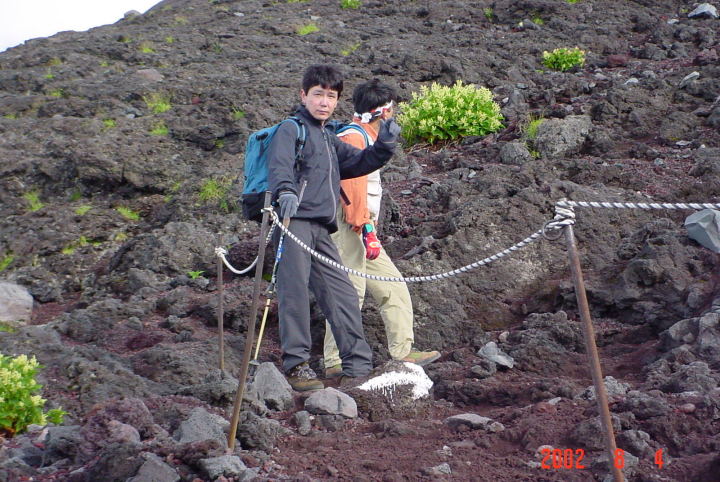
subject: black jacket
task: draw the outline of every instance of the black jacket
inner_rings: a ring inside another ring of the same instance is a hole
[[[277,130],[270,145],[268,157],[268,184],[275,200],[281,191],[291,191],[299,195],[302,183],[307,182],[297,213],[293,218],[310,219],[326,225],[331,233],[337,231],[336,214],[340,196],[340,180],[362,176],[374,171],[381,167],[392,157],[395,143],[386,143],[379,140],[372,146],[361,150],[341,141],[331,130],[327,129],[302,106],[295,115],[300,118],[306,129],[306,139],[303,151],[303,159],[296,171],[295,166],[295,145],[298,135],[294,122],[285,122]]]

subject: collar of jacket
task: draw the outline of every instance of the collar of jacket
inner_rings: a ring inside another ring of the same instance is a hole
[[[319,127],[323,127],[324,125],[323,123],[312,116],[309,112],[305,106],[299,106],[296,111],[295,115],[301,118],[305,122],[312,125]]]

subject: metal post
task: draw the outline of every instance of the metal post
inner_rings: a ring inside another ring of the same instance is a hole
[[[235,397],[231,421],[230,429],[227,442],[228,450],[230,454],[234,451],[237,429],[244,392],[251,354],[254,341],[255,328],[258,310],[260,290],[265,253],[265,239],[267,235],[268,223],[268,211],[264,210],[262,218],[257,261],[252,299],[249,319],[247,328],[245,344],[239,377],[239,382]],[[265,192],[264,207],[267,208],[270,206],[271,196],[271,192]]]
[[[623,482],[624,478],[620,468],[614,463],[617,446],[615,441],[606,390],[603,380],[599,356],[595,340],[595,335],[588,304],[587,297],[572,225],[565,225],[565,232],[570,265],[581,319],[582,323],[586,349],[589,359],[590,369],[593,381],[600,418],[605,437],[605,445],[609,460],[610,469],[616,482]]]
[[[223,373],[224,369],[224,290],[223,267],[223,260],[221,256],[217,256],[217,283],[219,296],[218,305],[218,322],[219,364],[219,368]],[[222,246],[222,236],[220,236],[220,241],[219,246]]]

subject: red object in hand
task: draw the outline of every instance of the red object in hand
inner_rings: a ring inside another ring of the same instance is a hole
[[[363,225],[362,231],[362,235],[363,243],[365,247],[366,251],[366,258],[370,260],[374,260],[379,256],[382,246],[376,235],[373,225],[368,223],[368,224]]]

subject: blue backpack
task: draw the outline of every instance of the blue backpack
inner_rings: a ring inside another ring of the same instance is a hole
[[[267,159],[268,149],[277,130],[282,123],[288,121],[293,121],[297,129],[296,152],[295,162],[297,166],[302,159],[302,150],[304,146],[306,137],[306,128],[300,119],[296,117],[291,117],[271,126],[257,131],[250,135],[246,148],[244,168],[244,185],[242,193],[242,205],[243,215],[250,220],[261,221],[264,204],[264,195],[268,188],[268,172]]]
[[[297,136],[295,154],[296,170],[303,158],[302,153],[306,138],[306,128],[300,119],[293,116],[274,125],[257,131],[250,135],[246,148],[244,170],[245,181],[242,196],[242,205],[243,215],[250,220],[261,221],[264,204],[264,195],[268,188],[268,176],[267,155],[268,149],[277,130],[282,123],[288,121],[293,121],[297,129]],[[325,126],[337,135],[350,129],[358,131],[364,136],[366,145],[369,145],[369,138],[363,129],[359,126],[338,121],[330,121]]]

